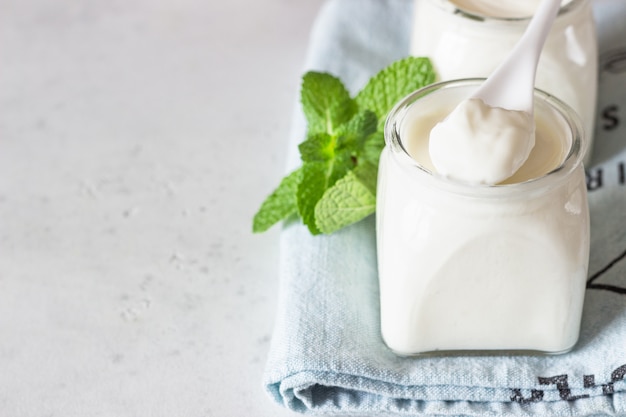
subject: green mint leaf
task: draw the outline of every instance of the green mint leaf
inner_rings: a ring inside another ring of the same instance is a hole
[[[338,130],[339,139],[338,144],[338,148],[349,149],[355,154],[363,147],[365,142],[370,135],[376,132],[378,120],[377,119],[376,114],[369,110],[362,110],[346,123],[340,126]]]
[[[366,161],[357,166],[351,171],[360,182],[374,195],[376,195],[378,170],[378,162],[376,164]]]
[[[300,169],[286,177],[273,194],[269,196],[255,216],[253,230],[257,232],[266,230],[277,222],[298,213],[312,234],[330,233],[367,216],[375,211],[377,174],[380,154],[385,145],[383,129],[387,114],[400,99],[414,91],[435,81],[435,74],[428,58],[410,57],[395,62],[375,75],[353,99],[341,81],[330,74],[318,72],[308,72],[303,77],[301,92],[301,102],[308,126],[306,140],[298,146],[303,164]]]
[[[296,194],[298,186],[302,178],[302,169],[297,169],[284,178],[276,189],[271,195],[267,197],[254,217],[253,222],[253,233],[259,233],[268,230],[271,226],[297,212],[298,208]]]
[[[382,131],[378,131],[373,134],[367,137],[359,151],[358,155],[359,159],[367,162],[372,164],[377,168],[380,157],[380,155],[385,145],[384,134]]]
[[[376,203],[376,198],[374,193],[360,181],[352,170],[325,192],[323,196],[317,204],[315,208],[315,214],[316,224],[319,230],[323,233],[331,233],[366,217],[375,211]]]
[[[324,132],[311,135],[299,145],[299,150],[301,155],[301,159],[305,162],[320,161],[327,161],[333,159],[335,156],[335,150],[337,142],[337,138],[327,133]]]
[[[301,181],[298,186],[297,193],[297,207],[304,224],[308,227],[311,234],[316,235],[320,233],[315,221],[315,206],[321,198],[328,187],[326,175],[329,163],[321,161],[305,163],[302,167],[303,176]]]
[[[351,98],[349,93],[342,82],[337,78],[327,73],[315,72],[311,71],[306,73],[303,77],[301,92],[301,101],[308,126],[308,134],[324,133],[333,134],[338,126],[349,121],[357,110],[356,102]]]
[[[315,207],[328,188],[332,187],[337,181],[348,173],[354,166],[349,153],[344,151],[339,153],[332,159],[325,161],[317,161],[305,162],[302,167],[303,173],[302,181],[298,184],[297,197],[298,211],[303,221],[308,227],[311,233],[315,235],[320,233],[315,221]]]
[[[383,129],[386,117],[389,112],[399,100],[410,93],[435,81],[435,73],[429,58],[412,57],[408,57],[393,63],[375,75],[357,95],[355,99],[361,109],[368,109],[374,112],[378,118],[379,130]]]
[[[355,155],[367,136],[376,129],[376,117],[371,111],[365,111],[353,116],[350,120],[338,126],[334,135],[325,132],[317,133],[310,133],[307,139],[299,145],[300,154],[303,161],[303,179],[299,185],[297,194],[299,214],[313,235],[320,233],[315,217],[315,207],[326,191],[354,167],[356,160]]]
[[[358,153],[359,149],[363,147],[367,139],[372,133],[376,132],[377,122],[375,114],[368,110],[366,110],[358,113],[347,122],[338,127],[335,136],[324,132],[309,135],[307,139],[299,145],[299,150],[301,155],[301,159],[305,162],[318,161],[329,161],[336,157],[340,157],[339,154],[343,152],[355,155]]]

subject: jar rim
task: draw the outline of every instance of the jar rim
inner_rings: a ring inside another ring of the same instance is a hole
[[[514,23],[528,23],[532,17],[532,15],[528,16],[514,17],[503,17],[487,15],[475,11],[464,9],[453,2],[453,0],[428,0],[455,15],[472,20],[483,22]],[[561,5],[557,15],[557,19],[560,15],[564,15],[576,8],[586,0],[571,0],[565,4]]]
[[[540,176],[522,182],[490,185],[486,184],[471,184],[446,178],[431,171],[412,158],[400,138],[400,130],[404,116],[410,107],[418,100],[424,96],[442,89],[477,87],[484,82],[486,78],[465,78],[434,83],[410,93],[398,102],[388,114],[385,125],[384,134],[386,146],[391,149],[391,156],[402,165],[414,172],[425,176],[436,183],[437,187],[447,189],[451,191],[474,196],[477,192],[481,194],[499,196],[503,193],[517,193],[521,191],[544,187],[548,183],[559,183],[580,165],[587,150],[588,141],[584,134],[580,117],[571,107],[556,97],[542,90],[535,88],[535,100],[540,100],[556,112],[571,132],[571,142],[568,150],[561,163],[554,169]]]

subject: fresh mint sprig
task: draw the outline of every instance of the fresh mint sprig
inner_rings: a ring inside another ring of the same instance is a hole
[[[278,222],[297,214],[312,234],[331,233],[366,217],[375,211],[378,162],[384,143],[383,130],[386,116],[396,102],[411,92],[435,81],[435,73],[428,58],[408,57],[393,63],[371,78],[362,90],[353,99],[341,80],[331,74],[319,72],[307,72],[303,77],[301,89],[301,104],[307,123],[306,139],[299,145],[302,165],[283,179],[277,188],[262,204],[253,221],[253,232],[263,232]]]

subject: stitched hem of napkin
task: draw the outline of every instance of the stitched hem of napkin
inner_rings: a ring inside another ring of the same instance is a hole
[[[534,397],[530,391],[526,393],[525,401],[515,400],[512,396],[507,399],[498,401],[493,399],[502,395],[491,396],[489,401],[469,400],[479,391],[495,393],[493,388],[481,387],[447,386],[444,391],[464,393],[465,399],[453,398],[435,398],[432,392],[444,387],[433,386],[419,387],[419,391],[430,391],[427,398],[414,392],[405,396],[400,391],[413,391],[413,387],[390,387],[386,390],[381,390],[381,382],[365,378],[356,378],[352,375],[312,372],[299,372],[274,383],[266,386],[269,393],[280,403],[292,410],[302,413],[322,413],[330,415],[378,415],[402,416],[415,415],[442,416],[494,416],[511,417],[516,416],[573,417],[596,416],[617,416],[626,415],[626,392],[616,392],[610,395],[590,395],[584,398],[566,400],[561,398],[562,393],[557,390],[549,390],[540,398]]]

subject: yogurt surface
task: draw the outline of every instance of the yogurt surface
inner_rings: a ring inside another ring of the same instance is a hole
[[[429,155],[438,173],[449,178],[470,183],[494,185],[503,181],[512,176],[526,161],[535,143],[535,126],[531,114],[521,111],[516,111],[493,107],[476,98],[472,98],[463,101],[446,117],[432,128],[429,137]]]

